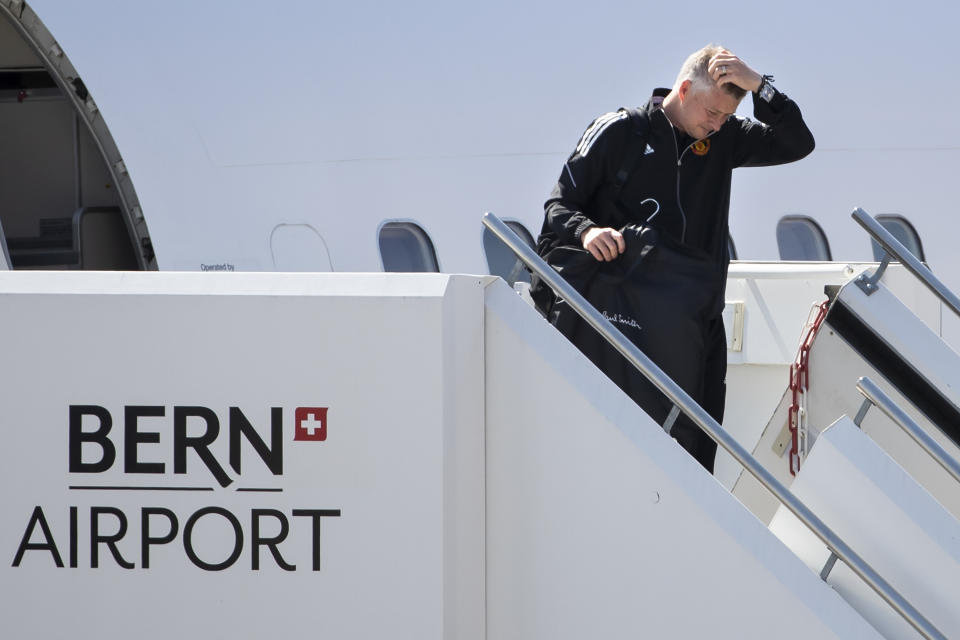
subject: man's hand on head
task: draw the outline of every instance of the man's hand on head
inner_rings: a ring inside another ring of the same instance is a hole
[[[608,228],[592,227],[581,234],[581,241],[584,249],[590,252],[597,261],[612,261],[625,251],[625,242],[622,234],[614,228]]]
[[[755,92],[759,90],[763,80],[762,75],[755,71],[739,58],[727,50],[724,50],[711,59],[708,66],[708,72],[716,82],[719,87],[729,82],[749,92]]]

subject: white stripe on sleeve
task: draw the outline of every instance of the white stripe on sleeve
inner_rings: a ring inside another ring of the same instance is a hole
[[[578,187],[577,186],[577,185],[570,169],[568,164],[566,163],[565,162],[565,167],[571,182],[574,188]]]
[[[586,156],[599,136],[612,124],[618,121],[629,117],[626,112],[611,112],[600,117],[587,129],[577,146],[576,151],[582,156]]]

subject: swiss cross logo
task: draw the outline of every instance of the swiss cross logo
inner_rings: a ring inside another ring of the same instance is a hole
[[[295,441],[325,441],[327,436],[327,415],[328,407],[320,408],[298,407],[295,412]]]

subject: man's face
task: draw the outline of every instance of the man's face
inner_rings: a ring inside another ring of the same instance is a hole
[[[680,125],[688,135],[696,139],[702,139],[719,129],[736,110],[740,101],[719,87],[695,90],[692,85],[688,85],[685,90],[681,86],[681,120]]]

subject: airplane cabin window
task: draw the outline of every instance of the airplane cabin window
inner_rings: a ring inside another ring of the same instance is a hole
[[[803,261],[828,261],[832,260],[829,244],[826,236],[821,227],[810,216],[783,216],[778,223],[776,231],[780,260]]]
[[[892,214],[882,214],[876,216],[876,220],[899,241],[917,258],[922,262],[926,261],[919,236],[912,224],[903,216]],[[871,239],[872,248],[874,259],[878,262],[882,260],[885,252],[875,240]]]
[[[3,229],[2,222],[0,222],[0,270],[8,270],[12,268],[8,250],[8,247]]]
[[[530,283],[530,273],[525,269],[523,264],[505,244],[484,226],[482,238],[483,246],[490,274],[502,277],[512,288],[517,281]],[[528,246],[534,249],[535,245],[532,235],[519,221],[505,221],[508,227],[520,236]]]
[[[387,222],[381,228],[379,234],[379,245],[384,272],[439,272],[439,267],[433,244],[426,232],[417,224],[410,222]]]
[[[728,251],[730,260],[737,260],[738,256],[734,242],[732,236],[728,234]]]
[[[6,240],[3,253],[11,269],[140,269],[139,254],[149,263],[153,260],[145,230],[132,232],[128,206],[136,200],[129,181],[118,187],[102,150],[109,134],[100,118],[91,126],[75,100],[86,100],[87,92],[78,78],[68,87],[57,70],[48,69],[36,51],[35,32],[43,27],[32,23],[24,36],[0,10],[0,138],[3,142],[3,152],[0,156],[0,191],[3,195],[0,221]],[[127,195],[126,204],[118,193],[122,188]]]

